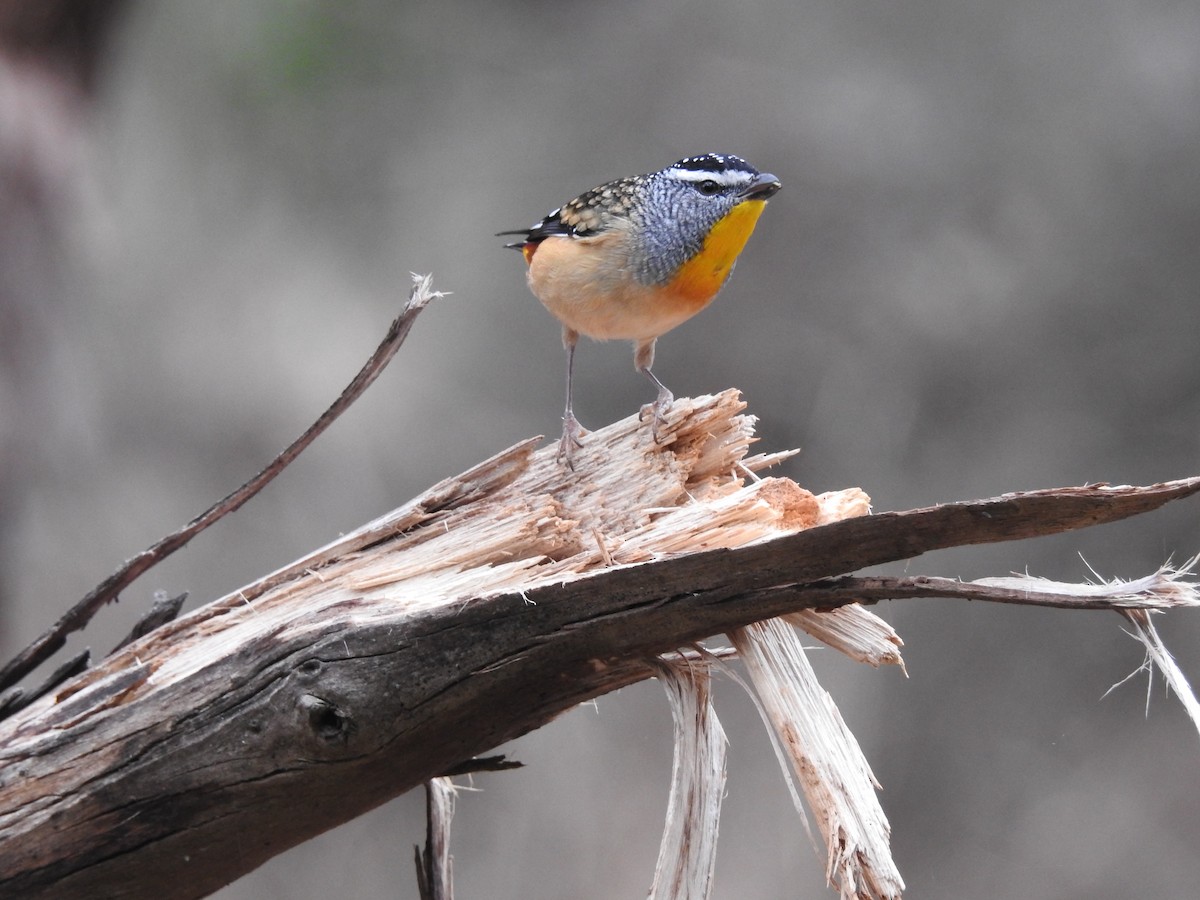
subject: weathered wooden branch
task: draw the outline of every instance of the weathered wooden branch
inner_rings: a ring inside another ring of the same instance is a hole
[[[826,522],[843,499],[864,496],[857,490],[816,498],[787,479],[742,480],[781,456],[746,456],[753,427],[735,393],[676,402],[657,444],[635,416],[588,436],[571,473],[527,441],[434,488],[412,502],[278,572],[144,636],[0,725],[0,895],[28,897],[195,897],[210,892],[280,852],[541,725],[582,701],[656,674],[655,655],[763,618],[914,593],[906,583],[841,578],[862,567],[914,557],[933,549],[1050,534],[1133,516],[1200,491],[1200,477],[1145,487],[1094,486],[1011,494],[992,499]],[[955,595],[953,584],[929,582],[929,593]]]

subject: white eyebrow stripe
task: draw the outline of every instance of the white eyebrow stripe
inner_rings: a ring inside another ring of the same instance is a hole
[[[667,170],[671,176],[679,180],[693,182],[712,181],[720,185],[728,187],[749,183],[752,179],[752,174],[739,170],[711,171],[695,170],[679,168],[672,168]]]

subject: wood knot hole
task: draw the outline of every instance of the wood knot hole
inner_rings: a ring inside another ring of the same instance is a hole
[[[322,671],[324,667],[322,661],[316,658],[308,658],[298,666],[298,673],[306,680],[314,680]]]
[[[317,737],[326,742],[338,742],[345,743],[358,728],[349,715],[332,703],[314,695],[305,695],[301,701],[302,708],[306,711],[310,728]]]

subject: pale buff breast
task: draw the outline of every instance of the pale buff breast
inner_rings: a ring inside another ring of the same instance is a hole
[[[668,287],[647,286],[638,283],[628,268],[628,254],[621,249],[628,236],[622,231],[608,231],[603,234],[585,238],[550,237],[540,243],[529,264],[528,281],[532,292],[554,316],[571,329],[594,339],[644,340],[664,334],[703,309],[715,295],[701,298],[684,296]]]

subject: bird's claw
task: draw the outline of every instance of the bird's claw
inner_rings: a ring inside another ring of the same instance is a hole
[[[573,471],[574,467],[573,453],[575,449],[584,446],[580,436],[586,431],[572,413],[567,413],[563,419],[563,431],[559,443],[557,455],[558,461]]]
[[[652,436],[656,444],[663,444],[662,433],[661,429],[665,422],[665,417],[674,400],[673,394],[668,390],[664,389],[659,394],[655,401],[642,407],[639,413],[639,421],[645,421],[647,411],[652,418]]]

